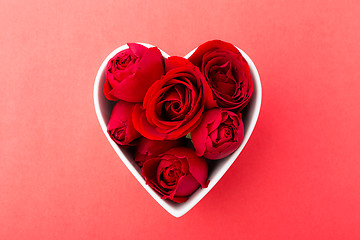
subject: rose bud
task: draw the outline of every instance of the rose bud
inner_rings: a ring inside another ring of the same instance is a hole
[[[236,47],[229,43],[218,40],[213,40],[200,45],[193,54],[189,57],[189,61],[198,66],[213,92],[215,98],[219,107],[228,109],[241,111],[248,103],[253,93],[253,84],[249,66],[244,58]]]
[[[216,102],[213,99],[211,90],[197,67],[192,64],[186,59],[179,57],[169,57],[165,62],[166,75],[163,76],[150,87],[146,94],[142,104],[137,104],[134,109],[133,116],[134,127],[146,138],[154,140],[172,140],[177,139],[186,135],[200,123],[204,109],[207,107],[216,106]]]
[[[108,63],[106,69],[106,81],[103,87],[103,91],[106,98],[113,101],[122,100],[129,102],[142,102],[146,92],[150,86],[164,74],[163,57],[159,49],[155,47],[149,48],[139,44],[133,43],[128,43],[129,48],[122,51],[115,55]]]
[[[168,199],[180,203],[186,201],[191,194],[200,186],[206,188],[208,184],[207,178],[208,172],[208,167],[204,158],[196,156],[194,150],[183,147],[176,147],[178,148],[173,148],[162,154],[155,157],[151,158],[144,162],[142,169],[142,174],[145,178],[147,184],[163,197],[161,199]]]
[[[134,140],[142,136],[134,129],[132,121],[132,112],[135,104],[122,101],[118,101],[113,108],[107,128],[107,131],[112,139],[119,145],[132,146],[136,144]]]
[[[140,139],[136,149],[135,158],[135,162],[141,167],[146,160],[150,158],[155,157],[171,149],[171,148],[183,146],[185,145],[185,139],[182,138],[174,140],[162,140],[164,141],[150,140],[144,137]]]
[[[218,108],[208,110],[205,114],[203,119],[196,129],[191,132],[191,138],[195,149],[198,156],[203,156],[206,158],[214,160],[223,158],[229,155],[235,151],[240,145],[243,139],[244,135],[244,130],[243,123],[241,117],[241,113],[237,114],[231,111]]]

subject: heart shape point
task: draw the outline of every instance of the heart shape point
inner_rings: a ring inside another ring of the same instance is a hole
[[[94,104],[98,120],[103,131],[109,142],[119,157],[134,176],[150,195],[167,211],[172,215],[176,217],[181,217],[191,209],[213,188],[234,162],[239,155],[249,139],[257,121],[260,110],[262,93],[260,78],[257,70],[254,64],[248,55],[243,51],[237,47],[248,63],[252,77],[254,86],[254,89],[252,97],[247,107],[247,112],[243,115],[244,131],[244,138],[239,148],[233,153],[224,159],[217,161],[212,161],[209,167],[209,173],[208,178],[210,182],[207,188],[201,188],[192,194],[186,202],[179,204],[169,200],[165,200],[147,185],[141,174],[141,169],[135,162],[132,155],[126,149],[119,146],[112,140],[107,132],[107,124],[109,120],[112,109],[115,103],[106,99],[103,93],[102,88],[106,79],[105,71],[107,62],[119,52],[129,47],[126,44],[116,49],[108,55],[99,68],[94,85]],[[183,57],[188,58],[193,54],[196,48]],[[167,58],[170,56],[158,47],[164,57]],[[153,45],[145,43],[138,43],[148,47],[154,47]]]

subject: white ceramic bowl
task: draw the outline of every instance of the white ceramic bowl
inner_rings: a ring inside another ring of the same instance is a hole
[[[200,188],[190,196],[190,197],[186,202],[179,204],[168,200],[164,200],[146,184],[144,179],[141,174],[141,170],[135,163],[132,155],[127,150],[120,147],[111,139],[107,132],[107,126],[114,103],[106,99],[102,89],[106,79],[105,70],[108,61],[119,52],[129,47],[126,44],[116,49],[108,55],[99,68],[95,81],[94,88],[94,103],[97,116],[101,127],[106,137],[119,157],[139,182],[152,197],[166,210],[175,217],[179,217],[185,214],[199,202],[215,185],[226,172],[239,155],[246,144],[254,128],[259,115],[262,95],[260,77],[254,64],[250,58],[245,52],[238,48],[241,53],[248,63],[250,67],[254,85],[254,91],[251,100],[246,108],[246,112],[243,116],[244,130],[244,138],[239,148],[232,154],[221,160],[215,161],[211,161],[209,168],[209,174],[208,178],[210,182],[207,188]],[[184,57],[187,58],[192,55],[196,48]],[[170,56],[160,49],[161,52],[165,58]],[[144,43],[139,43],[147,47],[153,47],[152,45]]]

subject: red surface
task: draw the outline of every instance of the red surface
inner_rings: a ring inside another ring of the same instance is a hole
[[[360,3],[355,0],[333,1],[314,0],[298,1],[196,1],[79,1],[0,1],[0,77],[0,239],[234,239],[360,239],[360,111],[359,76],[360,36]],[[98,68],[110,51],[127,42],[146,42],[158,46],[171,55],[184,55],[198,45],[210,39],[221,39],[235,44],[244,50],[254,61],[260,74],[263,88],[263,101],[258,123],[246,147],[224,177],[196,207],[179,219],[174,218],[159,206],[133,177],[108,143],[97,122],[92,99],[93,84]]]

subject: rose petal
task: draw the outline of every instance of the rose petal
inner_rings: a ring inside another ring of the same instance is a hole
[[[144,162],[148,159],[154,157],[156,157],[161,154],[172,148],[181,146],[185,145],[185,139],[181,138],[182,139],[172,140],[164,140],[162,141],[150,140],[144,137],[140,139],[136,149],[135,160],[139,165],[141,167],[143,163]]]
[[[135,55],[139,58],[141,58],[145,53],[148,49],[148,48],[140,44],[134,43],[128,43],[126,44],[130,47],[129,48],[133,53]]]
[[[110,135],[114,141],[121,145],[134,145],[133,141],[141,136],[135,129],[132,122],[132,114],[134,106],[134,104],[129,103],[122,101],[118,101],[113,108],[108,125],[107,124],[107,129]],[[125,138],[121,141],[114,136],[113,137],[113,133],[115,133],[117,128],[121,128],[124,129],[125,133],[124,132]]]
[[[134,126],[135,129],[145,137],[152,140],[163,140],[165,139],[167,135],[163,133],[159,133],[152,125],[150,125],[146,118],[146,112],[141,109],[141,104],[136,104],[133,111],[132,118]]]
[[[187,158],[189,166],[189,170],[193,177],[200,183],[202,187],[206,188],[208,183],[207,180],[208,170],[208,166],[206,162],[202,157],[198,157],[192,149],[183,147],[179,147],[171,149],[165,153],[168,154],[172,154],[179,157],[185,156]]]
[[[200,183],[191,175],[187,175],[187,176],[182,179],[182,180],[178,185],[175,195],[177,197],[185,197],[191,195],[194,191],[200,187]]]
[[[157,177],[156,175],[157,171],[157,168],[161,160],[162,159],[156,158],[152,158],[145,162],[142,168],[142,174],[145,178],[146,182],[146,184],[153,185],[153,182],[156,181]]]
[[[213,41],[209,41],[199,46],[192,55],[188,58],[190,62],[199,67],[202,65],[202,58],[205,52],[220,48],[222,48],[226,49],[235,53],[239,53],[239,50],[231,44],[220,40],[211,40]]]
[[[156,48],[149,48],[144,54],[138,64],[137,69],[134,75],[129,76],[125,79],[124,79],[113,88],[110,94],[117,97],[120,99],[130,102],[142,102],[146,93],[150,86],[164,74],[163,59],[160,51]]]

